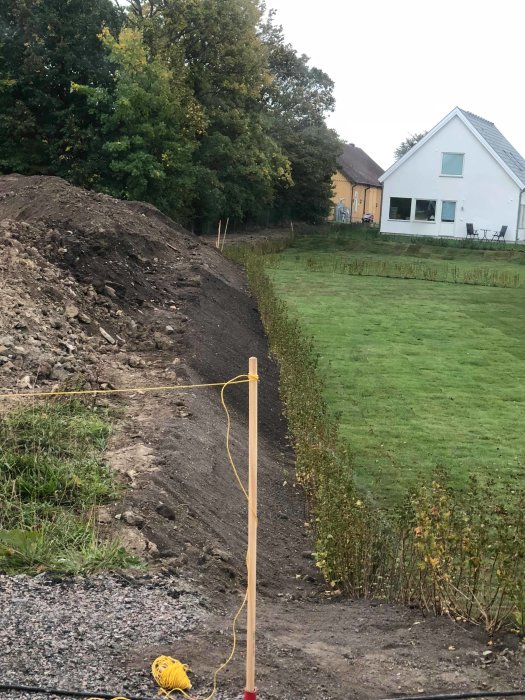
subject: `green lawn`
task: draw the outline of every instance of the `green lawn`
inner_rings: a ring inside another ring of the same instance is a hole
[[[419,477],[431,474],[436,467],[445,467],[458,485],[465,484],[468,473],[491,475],[506,489],[525,477],[525,381],[525,290],[510,289],[405,279],[313,272],[304,263],[311,255],[379,255],[397,257],[406,255],[408,243],[392,243],[357,237],[353,242],[340,237],[305,239],[283,253],[270,273],[279,293],[285,298],[293,314],[300,318],[307,333],[313,336],[321,356],[320,366],[326,378],[328,404],[341,418],[341,430],[352,449],[358,482],[386,503],[401,496]],[[518,262],[523,254],[519,251],[484,251],[420,246],[426,260],[439,261],[444,254],[455,255],[462,265],[525,268]]]

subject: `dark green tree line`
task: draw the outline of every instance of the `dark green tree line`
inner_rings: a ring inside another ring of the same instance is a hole
[[[125,11],[109,0],[0,0],[0,171],[30,174],[57,174],[79,184],[124,198],[149,200],[174,217],[201,230],[220,218],[257,219],[270,210],[274,215],[315,220],[327,213],[339,142],[335,133],[326,127],[325,116],[333,107],[333,84],[323,72],[308,66],[307,57],[298,56],[257,0],[131,0]]]

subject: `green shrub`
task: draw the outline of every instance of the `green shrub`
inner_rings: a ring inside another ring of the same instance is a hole
[[[503,627],[525,632],[525,494],[508,494],[505,504],[496,499],[494,486],[472,480],[467,491],[451,490],[446,485],[446,478],[439,474],[431,484],[423,484],[407,497],[404,504],[388,512],[378,507],[370,494],[359,493],[355,484],[349,448],[339,437],[338,423],[323,399],[324,387],[317,365],[317,353],[311,340],[305,336],[297,320],[290,318],[284,302],[277,297],[266,271],[267,254],[276,251],[259,244],[257,250],[237,246],[233,257],[245,265],[251,289],[258,302],[260,314],[269,337],[270,351],[280,364],[280,390],[296,460],[297,478],[305,489],[311,517],[308,524],[314,531],[317,565],[330,585],[354,597],[377,597],[399,602],[417,604],[436,613],[482,625],[490,634]]]

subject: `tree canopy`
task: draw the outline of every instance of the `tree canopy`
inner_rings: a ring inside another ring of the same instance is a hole
[[[395,160],[398,160],[423,138],[429,132],[425,131],[417,134],[411,134],[395,149],[394,154]]]
[[[77,184],[125,198],[148,200],[184,223],[203,231],[219,218],[234,217],[237,221],[285,217],[316,220],[328,213],[332,176],[341,147],[336,133],[326,127],[325,116],[334,108],[333,83],[325,73],[309,65],[308,58],[297,54],[259,0],[130,0],[125,10],[109,0],[0,0],[0,172],[59,175]]]

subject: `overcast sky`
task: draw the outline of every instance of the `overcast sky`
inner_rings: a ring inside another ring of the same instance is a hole
[[[525,72],[523,67],[525,28],[525,3],[521,0],[501,0],[484,3],[472,0],[302,0],[268,0],[268,5],[277,9],[277,22],[283,25],[286,37],[296,50],[311,57],[311,63],[327,72],[335,83],[336,111],[329,121],[343,139],[362,148],[385,169],[393,163],[393,150],[408,134],[429,130],[456,106],[473,112],[494,123],[525,158]]]

